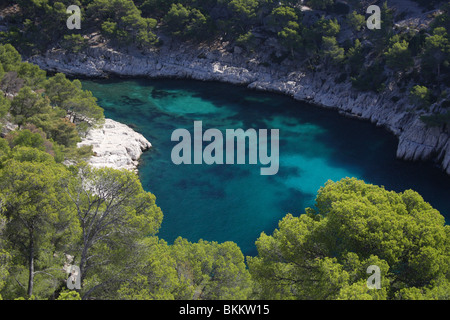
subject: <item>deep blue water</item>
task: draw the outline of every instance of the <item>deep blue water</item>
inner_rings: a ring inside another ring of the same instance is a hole
[[[159,236],[170,243],[179,235],[195,243],[200,239],[219,242],[234,241],[240,246],[245,255],[255,254],[255,241],[263,231],[269,234],[277,227],[278,221],[288,213],[295,215],[303,214],[305,208],[313,206],[317,191],[329,179],[335,181],[345,177],[356,177],[398,192],[410,189],[417,191],[447,218],[450,213],[450,178],[431,164],[406,162],[395,158],[397,141],[395,137],[370,123],[342,117],[335,111],[318,108],[280,95],[252,91],[242,87],[225,84],[180,80],[85,80],[83,84],[84,88],[92,91],[105,111],[105,116],[129,125],[142,134],[152,143],[153,148],[142,155],[139,173],[144,188],[157,196],[157,204],[163,209],[164,217]],[[221,129],[280,129],[280,165],[278,174],[270,176],[260,175],[261,164],[253,165],[174,165],[171,160],[171,150],[178,143],[171,141],[172,131],[182,127],[193,133],[193,121],[203,121],[203,130],[214,128]]]

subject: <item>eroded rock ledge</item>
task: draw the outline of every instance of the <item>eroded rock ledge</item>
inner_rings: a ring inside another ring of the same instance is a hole
[[[62,72],[69,75],[87,77],[106,77],[110,75],[132,77],[163,78],[186,78],[209,81],[219,81],[244,85],[254,89],[282,93],[301,101],[305,101],[323,107],[339,109],[342,114],[369,120],[375,124],[384,127],[398,137],[397,157],[406,160],[432,160],[441,166],[443,170],[450,174],[450,135],[446,128],[427,128],[420,118],[420,114],[411,111],[407,96],[398,87],[394,79],[382,94],[369,92],[358,92],[352,89],[350,82],[346,81],[338,83],[335,79],[340,76],[327,70],[318,72],[306,71],[305,65],[301,63],[294,64],[286,61],[273,67],[263,61],[270,61],[271,50],[261,50],[251,58],[241,54],[241,49],[236,47],[225,49],[225,46],[213,48],[166,43],[162,48],[145,54],[119,52],[107,47],[91,47],[83,53],[72,54],[59,50],[52,50],[41,56],[32,57],[28,60],[51,72]]]
[[[94,156],[89,159],[88,163],[94,167],[110,167],[116,169],[125,169],[137,172],[138,161],[143,151],[149,149],[152,145],[143,135],[136,132],[126,125],[110,119],[105,119],[104,127],[90,130],[87,135],[77,146],[89,145],[93,146]]]

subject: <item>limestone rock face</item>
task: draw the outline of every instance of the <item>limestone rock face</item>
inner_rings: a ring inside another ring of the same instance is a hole
[[[1,130],[0,131],[0,137],[5,137],[8,133],[17,129],[18,127],[18,125],[13,123],[13,122],[8,121],[4,121],[4,123],[0,123]]]
[[[117,169],[124,169],[137,171],[138,161],[143,151],[149,149],[152,145],[144,136],[136,132],[126,125],[110,119],[106,119],[102,128],[90,130],[87,135],[77,146],[92,145],[94,154],[90,159],[88,163],[94,167],[109,167]]]
[[[110,75],[155,78],[187,78],[208,81],[218,81],[249,86],[249,88],[286,94],[298,100],[305,101],[324,107],[339,109],[342,114],[370,121],[378,126],[383,126],[399,138],[397,157],[408,160],[432,160],[440,164],[443,170],[450,174],[450,134],[446,128],[426,128],[420,119],[420,114],[412,112],[407,97],[396,85],[394,79],[381,94],[354,91],[349,80],[338,82],[334,79],[340,76],[324,68],[320,71],[308,71],[301,63],[295,64],[285,59],[278,64],[270,63],[270,56],[273,50],[260,50],[255,57],[249,57],[242,54],[233,54],[222,48],[213,49],[183,45],[174,45],[169,43],[156,50],[145,54],[120,52],[107,48],[95,47],[87,49],[84,54],[71,54],[58,50],[49,51],[45,55],[32,57],[29,61],[48,71],[63,72],[72,76],[104,77]],[[132,156],[118,160],[112,152],[109,160],[115,163],[127,162]],[[263,60],[268,63],[258,63]],[[242,52],[233,48],[235,52]]]

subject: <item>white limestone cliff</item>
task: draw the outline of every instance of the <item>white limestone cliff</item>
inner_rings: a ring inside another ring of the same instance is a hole
[[[406,96],[393,80],[382,94],[371,92],[358,92],[353,89],[349,81],[339,83],[335,80],[339,75],[327,70],[317,71],[307,71],[301,63],[295,64],[286,61],[272,67],[257,61],[270,61],[271,50],[263,50],[257,53],[258,59],[239,54],[242,50],[236,47],[227,51],[224,46],[216,48],[200,47],[166,43],[163,47],[145,54],[119,52],[107,47],[91,47],[83,53],[72,54],[59,50],[52,50],[43,55],[32,57],[28,60],[48,71],[59,72],[74,76],[99,77],[113,76],[159,78],[185,78],[208,81],[219,81],[244,85],[252,89],[276,92],[286,94],[300,101],[306,101],[319,106],[338,109],[343,115],[369,120],[375,124],[384,127],[398,137],[399,141],[397,153],[397,157],[407,160],[432,160],[439,164],[443,170],[450,174],[450,134],[446,128],[427,128],[420,119],[420,114],[413,112]],[[269,48],[271,39],[264,40]]]

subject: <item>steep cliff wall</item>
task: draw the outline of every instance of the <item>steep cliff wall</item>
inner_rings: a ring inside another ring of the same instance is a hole
[[[158,78],[163,77],[188,78],[207,81],[219,81],[243,85],[253,89],[276,92],[286,94],[298,100],[306,101],[319,106],[338,109],[345,115],[368,120],[379,126],[383,126],[397,136],[399,141],[396,157],[407,160],[432,160],[439,164],[450,175],[450,133],[442,128],[427,128],[419,118],[419,114],[411,111],[407,96],[399,90],[394,79],[382,94],[371,92],[359,92],[354,90],[348,81],[339,83],[335,80],[339,75],[326,70],[312,72],[300,63],[294,64],[286,60],[280,64],[260,63],[269,60],[268,52],[260,52],[251,57],[241,54],[242,49],[236,47],[226,50],[224,45],[214,49],[176,44],[166,44],[161,48],[145,54],[119,52],[107,47],[94,47],[87,49],[84,53],[72,54],[57,50],[49,51],[45,55],[32,57],[29,61],[48,71],[59,72],[80,77],[105,77],[111,75],[117,76]]]

